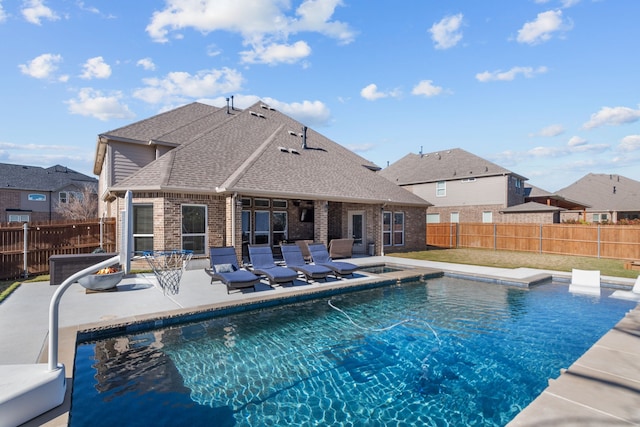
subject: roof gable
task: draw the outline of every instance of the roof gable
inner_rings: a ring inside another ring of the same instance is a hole
[[[458,179],[473,178],[510,174],[526,180],[526,178],[487,160],[458,148],[423,154],[415,154],[411,153],[379,172],[381,175],[399,185],[405,185]]]

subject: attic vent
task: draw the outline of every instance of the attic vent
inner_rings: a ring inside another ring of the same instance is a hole
[[[300,154],[296,149],[290,148],[289,151],[290,153],[299,155]]]
[[[252,116],[256,116],[257,117],[258,115],[259,114],[253,111],[250,111],[250,113]]]
[[[290,130],[288,131],[289,135],[294,136],[298,137],[297,136],[299,135],[295,132]]]
[[[282,152],[288,152],[289,150],[285,147],[279,146],[278,149]]]
[[[260,108],[261,107],[263,109],[267,109],[270,108],[266,105],[265,104],[261,104]]]

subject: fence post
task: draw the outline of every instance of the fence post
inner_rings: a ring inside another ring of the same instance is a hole
[[[23,224],[23,262],[24,278],[26,279],[28,276],[28,262],[27,258],[28,252],[28,223],[26,222],[24,223]]]
[[[542,254],[543,250],[543,225],[541,222],[539,225],[539,253]]]
[[[99,239],[99,245],[100,249],[103,249],[104,229],[104,216],[100,218],[99,227],[100,236]]]
[[[601,233],[600,224],[598,224],[597,227],[597,258],[600,258],[600,254],[601,238]]]

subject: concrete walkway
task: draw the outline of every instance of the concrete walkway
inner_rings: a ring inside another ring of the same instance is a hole
[[[229,295],[221,283],[212,284],[201,263],[192,262],[189,270],[184,273],[179,295],[164,295],[152,273],[123,278],[116,291],[89,295],[77,282],[67,289],[60,302],[60,330],[59,361],[67,366],[67,377],[71,376],[75,352],[76,333],[80,330],[107,328],[112,325],[206,310],[235,304],[255,302],[305,293],[311,293],[331,287],[341,287],[394,278],[404,275],[437,270],[467,275],[498,279],[507,284],[513,283],[524,284],[552,275],[558,278],[569,279],[570,274],[532,269],[503,269],[413,260],[391,257],[368,257],[348,260],[361,265],[384,263],[409,265],[419,270],[373,275],[361,274],[352,279],[307,284],[300,280],[293,286],[270,288],[261,284],[258,292],[236,292]],[[511,422],[509,426],[640,425],[640,310],[636,308],[545,390],[536,400]],[[46,362],[49,303],[57,287],[44,282],[23,284],[0,305],[0,365],[28,364]],[[26,425],[62,426],[67,424],[69,403],[68,397],[64,404]],[[634,280],[603,277],[602,282],[612,283],[623,289],[631,289]]]

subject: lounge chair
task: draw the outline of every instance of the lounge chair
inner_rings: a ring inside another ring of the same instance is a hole
[[[336,277],[339,278],[348,275],[353,276],[353,273],[361,267],[351,263],[340,261],[333,261],[325,245],[321,243],[314,243],[308,245],[309,250],[314,264],[325,266],[331,269]]]
[[[594,295],[600,295],[601,291],[600,286],[600,270],[588,270],[572,269],[571,284],[570,282],[569,291],[573,293],[578,293]]]
[[[640,302],[640,274],[636,280],[634,285],[631,291],[619,290],[613,292],[611,297],[616,298],[631,300]]]
[[[205,268],[205,272],[211,277],[211,284],[215,280],[219,281],[226,285],[228,295],[232,289],[237,289],[252,288],[255,292],[255,285],[261,280],[259,276],[239,267],[234,247],[210,247],[210,258],[211,268]]]
[[[310,279],[316,280],[321,279],[326,280],[326,277],[333,272],[328,267],[312,264],[307,264],[304,259],[303,255],[299,246],[295,244],[286,244],[281,246],[282,254],[286,264],[290,268],[304,274],[304,275],[308,284]]]
[[[328,249],[331,259],[346,258],[351,258],[353,249],[354,239],[332,239],[329,244]]]
[[[313,240],[298,240],[294,242],[300,247],[300,248],[304,258],[306,262],[311,262],[312,260],[311,254],[310,254],[308,245],[313,243]]]
[[[289,268],[276,265],[274,260],[272,251],[269,246],[253,246],[249,245],[249,255],[253,273],[267,277],[268,280],[271,286],[284,283],[293,283],[298,275],[297,271]]]

